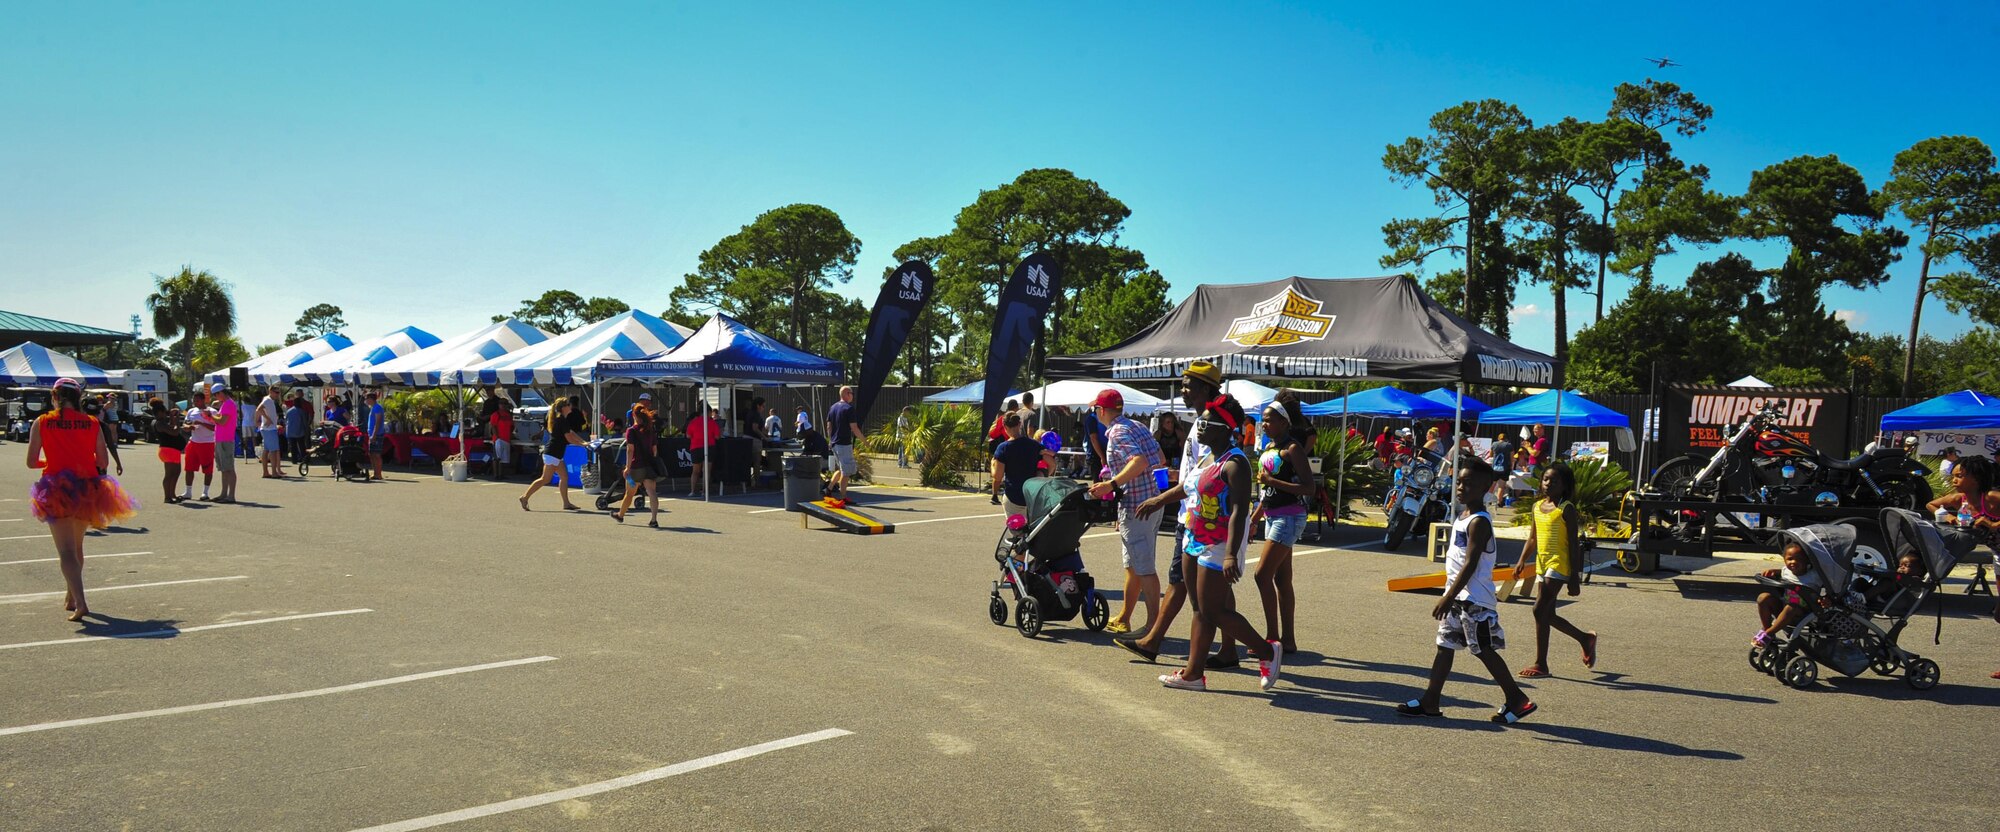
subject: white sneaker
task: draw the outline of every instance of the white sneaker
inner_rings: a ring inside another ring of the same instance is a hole
[[[1273,690],[1279,678],[1282,664],[1283,648],[1279,642],[1274,641],[1269,643],[1272,650],[1272,658],[1268,660],[1259,660],[1260,688],[1266,691]]]
[[[203,501],[210,501],[211,499],[209,492],[205,490],[202,494],[200,499]]]
[[[1182,678],[1181,671],[1177,670],[1172,673],[1161,675],[1157,678],[1163,685],[1170,688],[1202,692],[1206,692],[1207,688],[1205,676],[1191,681]]]

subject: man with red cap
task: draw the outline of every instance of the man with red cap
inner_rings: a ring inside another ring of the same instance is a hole
[[[1177,537],[1168,572],[1168,585],[1160,615],[1142,632],[1113,639],[1115,644],[1150,662],[1155,661],[1173,621],[1190,596],[1191,573],[1184,575],[1194,558],[1185,554]],[[1223,379],[1220,369],[1209,361],[1194,361],[1182,372],[1179,388],[1182,404],[1198,413],[1222,391]],[[1195,436],[1186,442],[1178,467],[1180,482],[1185,483],[1198,476],[1206,452]],[[1134,513],[1139,516],[1166,516],[1161,512],[1167,506],[1178,502],[1183,492],[1178,488],[1172,488],[1144,501]]]
[[[1139,508],[1159,493],[1155,469],[1165,470],[1164,454],[1148,429],[1123,415],[1122,395],[1114,388],[1104,388],[1093,401],[1093,416],[1106,427],[1105,466],[1111,472],[1109,478],[1095,483],[1090,489],[1093,497],[1104,498],[1119,488],[1118,523],[1125,579],[1121,611],[1105,630],[1111,633],[1130,632],[1130,619],[1139,596],[1143,594],[1148,614],[1148,626],[1159,614],[1160,585],[1156,567],[1156,544],[1162,513],[1155,512],[1139,517]]]

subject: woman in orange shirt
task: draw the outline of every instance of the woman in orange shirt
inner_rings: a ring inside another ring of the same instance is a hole
[[[27,467],[41,469],[43,474],[31,489],[34,516],[50,525],[66,587],[65,609],[70,611],[69,620],[78,621],[89,614],[83,588],[83,541],[87,528],[104,528],[114,521],[135,515],[138,505],[115,480],[101,473],[110,458],[98,421],[81,410],[81,383],[64,377],[56,382],[52,391],[55,408],[35,421],[30,433],[27,454]]]

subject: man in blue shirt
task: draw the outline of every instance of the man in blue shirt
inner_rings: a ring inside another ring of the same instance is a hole
[[[366,447],[368,458],[372,467],[371,480],[383,480],[383,455],[386,448],[387,438],[384,409],[378,400],[378,393],[371,391],[365,397],[367,408],[364,427],[368,438]]]
[[[837,467],[832,476],[833,493],[828,496],[828,501],[836,506],[845,506],[848,500],[848,482],[856,473],[858,464],[855,454],[855,444],[864,438],[853,412],[854,389],[850,386],[843,386],[840,390],[840,400],[831,407],[827,416],[827,436],[831,443]]]

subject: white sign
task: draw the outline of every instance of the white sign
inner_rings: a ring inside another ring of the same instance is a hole
[[[1956,448],[1962,457],[1973,456],[2000,457],[2000,433],[1944,431],[1927,431],[1918,431],[1919,441],[1918,453],[1922,456],[1939,456],[1948,448]]]
[[[1602,461],[1608,460],[1610,449],[1608,441],[1585,441],[1570,443],[1570,461],[1580,461],[1591,459]]]

